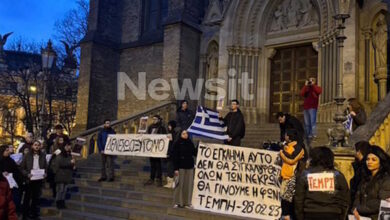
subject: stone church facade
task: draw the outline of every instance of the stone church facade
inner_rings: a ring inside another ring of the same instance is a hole
[[[273,122],[273,115],[279,111],[289,112],[302,118],[302,99],[299,95],[300,90],[308,77],[315,77],[323,90],[320,101],[319,122],[332,122],[335,106],[337,68],[341,66],[343,74],[344,98],[356,97],[363,103],[369,112],[388,91],[387,22],[388,5],[381,0],[357,1],[350,1],[350,16],[345,23],[345,41],[340,60],[337,56],[337,24],[333,17],[339,9],[339,2],[350,0],[142,0],[91,0],[87,34],[82,43],[77,115],[77,128],[86,129],[102,124],[105,118],[121,119],[160,103],[148,97],[144,100],[139,100],[126,88],[125,100],[117,100],[117,72],[124,72],[137,84],[139,72],[146,72],[146,82],[158,78],[169,79],[178,78],[180,84],[185,79],[191,79],[194,85],[197,78],[210,79],[215,78],[222,79],[225,83],[221,85],[228,93],[225,97],[225,104],[230,99],[240,99],[241,108],[248,122],[258,124]],[[245,73],[253,80],[247,89],[254,99],[245,99],[246,94],[239,83]],[[192,107],[201,104],[212,108],[216,108],[216,101],[203,99],[191,102]],[[212,95],[216,92],[203,89],[202,96]],[[172,93],[170,99],[174,100]]]

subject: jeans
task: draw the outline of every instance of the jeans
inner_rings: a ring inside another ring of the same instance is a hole
[[[57,192],[56,197],[56,201],[61,201],[65,200],[67,191],[67,187],[66,184],[62,183],[57,183],[56,186]]]
[[[308,138],[315,136],[316,136],[316,125],[317,113],[317,109],[312,108],[310,109],[304,110],[304,120],[306,136]]]
[[[107,155],[102,153],[101,155],[102,161],[101,177],[103,178],[107,178],[107,175],[109,179],[115,178],[114,177],[114,156],[110,155]]]

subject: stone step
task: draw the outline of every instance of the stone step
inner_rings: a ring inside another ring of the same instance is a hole
[[[168,193],[164,192],[159,193],[155,193],[148,191],[145,190],[141,191],[132,190],[114,189],[100,189],[100,193],[97,195],[104,197],[111,197],[128,199],[141,200],[147,202],[157,202],[163,204],[170,204],[172,203],[173,193],[173,189],[172,191]],[[87,195],[91,195],[87,193],[91,191],[89,191],[81,188],[80,189],[79,193],[73,193],[71,199],[74,200],[82,200],[82,196]],[[97,194],[92,194],[95,195]]]
[[[136,198],[132,199],[120,197],[112,196],[114,195],[107,196],[103,196],[99,195],[99,196],[87,194],[73,194],[71,201],[77,201],[86,203],[97,204],[108,206],[123,207],[123,208],[134,209],[164,214],[166,213],[168,208],[173,204],[171,197],[168,202],[158,201],[146,201],[141,198]]]
[[[165,220],[180,220],[187,219],[181,217],[173,216],[169,216],[165,214],[152,212],[148,211],[143,211],[135,209],[120,207],[109,205],[93,204],[91,203],[81,202],[70,200],[67,204],[68,208],[72,210],[86,213],[91,213],[94,215],[109,217],[110,219],[114,218],[121,219],[133,219],[154,220],[158,219]],[[66,211],[63,213],[66,214]]]
[[[136,184],[129,184],[110,182],[112,183],[102,183],[91,181],[81,181],[77,184],[72,187],[73,192],[80,192],[86,194],[90,193],[91,194],[97,194],[105,196],[114,195],[118,197],[122,197],[127,198],[127,192],[135,191],[140,192],[154,193],[158,193],[158,195],[168,196],[172,195],[173,191],[172,189],[154,186],[155,185],[147,186],[143,186],[143,184],[138,185]]]
[[[92,213],[86,212],[75,211],[68,209],[64,210],[62,210],[61,217],[59,217],[60,219],[69,220],[124,220],[128,218],[116,218],[111,216],[107,216],[97,215]],[[46,218],[42,218],[45,220],[47,219]],[[49,219],[48,219],[47,220],[51,220]]]
[[[186,219],[197,220],[248,220],[254,220],[256,219],[245,217],[241,217],[237,216],[227,215],[216,213],[214,213],[203,211],[193,209],[179,208],[169,208],[168,210],[168,214],[171,215],[185,217]]]

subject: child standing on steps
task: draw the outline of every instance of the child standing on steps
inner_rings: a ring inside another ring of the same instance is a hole
[[[58,209],[62,209],[65,208],[65,200],[67,189],[66,191],[66,186],[72,182],[73,171],[75,170],[75,159],[72,158],[71,153],[71,144],[66,142],[65,147],[62,147],[61,152],[56,161],[57,173],[56,171],[55,179],[57,191],[56,198],[56,204]]]
[[[189,139],[187,131],[183,130],[180,135],[180,137],[174,146],[174,153],[173,151],[175,176],[178,176],[179,180],[178,186],[176,186],[174,193],[174,208],[179,207],[191,208],[191,199],[193,187],[194,171],[194,165],[195,163],[194,158],[197,154],[197,150],[194,145],[192,141]]]

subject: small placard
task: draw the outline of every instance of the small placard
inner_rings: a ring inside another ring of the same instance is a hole
[[[308,183],[309,191],[315,191],[332,192],[335,190],[334,179],[334,174],[332,173],[311,173],[313,174],[308,174],[307,179]]]

